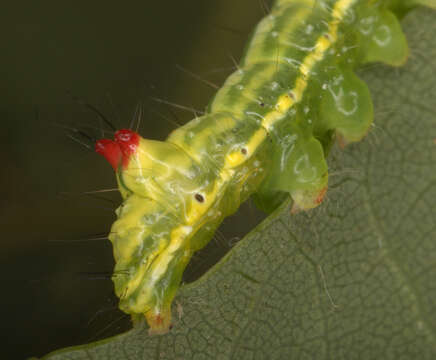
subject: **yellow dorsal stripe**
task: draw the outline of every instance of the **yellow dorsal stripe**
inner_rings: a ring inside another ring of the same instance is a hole
[[[251,155],[267,136],[268,130],[278,121],[282,119],[293,105],[300,102],[307,87],[311,72],[315,65],[322,60],[326,52],[337,40],[337,35],[338,27],[348,10],[356,0],[339,0],[335,4],[331,11],[332,20],[328,23],[328,32],[321,35],[318,39],[313,51],[305,57],[299,68],[300,75],[297,77],[295,85],[292,91],[280,96],[273,110],[264,116],[260,129],[256,131],[248,142],[246,147],[248,152],[245,156],[239,153],[230,153],[227,157],[219,178],[218,178],[212,191],[206,195],[207,205],[213,204],[220,193],[220,189],[230,178],[234,168],[240,165]],[[186,237],[190,236],[191,232],[209,207],[204,204],[197,204],[193,203],[191,209],[187,215],[188,223],[179,226],[172,231],[169,245],[163,250],[153,265],[151,271],[150,284],[151,286],[165,273],[169,263],[173,257],[175,252],[179,250],[184,244]]]
[[[300,102],[307,87],[311,71],[316,64],[323,59],[325,53],[337,40],[337,34],[338,26],[355,0],[339,0],[333,8],[331,13],[333,18],[328,25],[328,32],[321,35],[318,39],[314,48],[314,51],[306,56],[299,68],[300,75],[297,79],[294,89],[291,91],[292,97],[288,94],[284,94],[280,96],[275,107],[275,111],[266,114],[262,122],[264,128],[269,129],[278,121],[282,119],[292,106],[296,103]]]
[[[294,104],[300,102],[307,87],[311,71],[316,64],[323,59],[325,53],[337,40],[337,34],[338,26],[341,21],[350,7],[356,0],[339,0],[333,8],[331,13],[333,18],[328,25],[328,32],[321,35],[318,39],[314,48],[314,51],[307,55],[299,67],[300,76],[297,77],[294,88],[290,92],[280,96],[275,106],[275,110],[270,112],[263,117],[261,129],[257,131],[247,143],[247,149],[251,155],[264,139],[269,129],[278,121],[282,119]],[[233,168],[240,165],[247,157],[241,155],[239,151],[235,151],[227,156],[226,162],[224,169],[229,168]]]

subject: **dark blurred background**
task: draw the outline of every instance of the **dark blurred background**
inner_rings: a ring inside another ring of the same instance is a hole
[[[158,98],[202,111],[216,90],[183,71],[177,65],[219,85],[233,69],[233,59],[239,59],[251,30],[264,13],[265,0],[243,0],[129,1],[63,2],[47,1],[10,3],[3,8],[0,18],[3,28],[0,35],[1,53],[0,62],[1,80],[0,109],[2,169],[0,206],[2,230],[1,275],[2,292],[0,308],[3,346],[0,351],[2,359],[23,359],[30,356],[40,356],[59,348],[101,339],[129,329],[129,318],[118,311],[110,279],[113,263],[110,243],[106,240],[90,240],[107,234],[115,217],[113,211],[121,200],[116,193],[86,195],[86,191],[114,188],[115,180],[110,166],[97,155],[69,137],[72,127],[96,136],[101,125],[97,114],[87,109],[85,102],[99,109],[117,128],[128,127],[140,104],[143,110],[140,132],[144,137],[163,140],[174,127],[175,122],[182,124],[194,117],[193,112],[180,110],[151,99]],[[195,260],[186,273],[186,282],[200,275],[260,220],[249,204],[242,218],[226,221],[219,235]],[[76,138],[87,144],[86,139],[76,134]]]

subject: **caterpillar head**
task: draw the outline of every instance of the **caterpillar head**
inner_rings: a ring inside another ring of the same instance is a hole
[[[209,196],[217,185],[209,180],[212,176],[176,145],[166,142],[147,140],[130,130],[118,130],[115,135],[114,140],[102,139],[96,143],[96,151],[105,157],[115,170],[120,191],[124,199],[123,203],[117,210],[118,219],[112,228],[108,239],[112,242],[116,264],[113,278],[116,293],[120,298],[120,308],[127,313],[145,315],[153,333],[160,333],[168,331],[171,316],[170,305],[178,287],[184,270],[194,251],[201,247],[222,220],[223,214],[216,210],[216,197]]]

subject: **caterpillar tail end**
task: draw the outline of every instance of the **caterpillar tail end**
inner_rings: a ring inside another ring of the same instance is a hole
[[[171,320],[171,310],[169,306],[168,308],[162,309],[156,312],[151,310],[144,314],[146,318],[147,322],[149,326],[148,334],[151,336],[156,335],[163,335],[169,332],[172,327]]]

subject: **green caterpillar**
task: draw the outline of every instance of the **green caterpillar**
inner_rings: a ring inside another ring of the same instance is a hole
[[[328,177],[326,154],[336,138],[343,144],[359,141],[366,135],[373,120],[373,107],[368,88],[353,72],[356,67],[372,62],[380,62],[394,66],[402,65],[408,57],[408,47],[398,19],[415,6],[420,4],[436,8],[436,0],[276,0],[271,12],[256,27],[239,67],[227,80],[208,107],[206,114],[175,130],[164,142],[147,140],[130,130],[118,130],[114,140],[102,139],[96,142],[96,151],[104,156],[113,166],[124,203],[116,210],[118,220],[113,224],[109,238],[112,243],[116,264],[113,278],[116,293],[120,300],[120,309],[130,314],[144,314],[153,334],[166,333],[171,325],[171,304],[180,283],[183,272],[194,252],[206,245],[223,219],[236,211],[241,203],[251,196],[262,210],[271,211],[290,195],[294,202],[293,211],[304,210],[319,206],[327,189]]]

